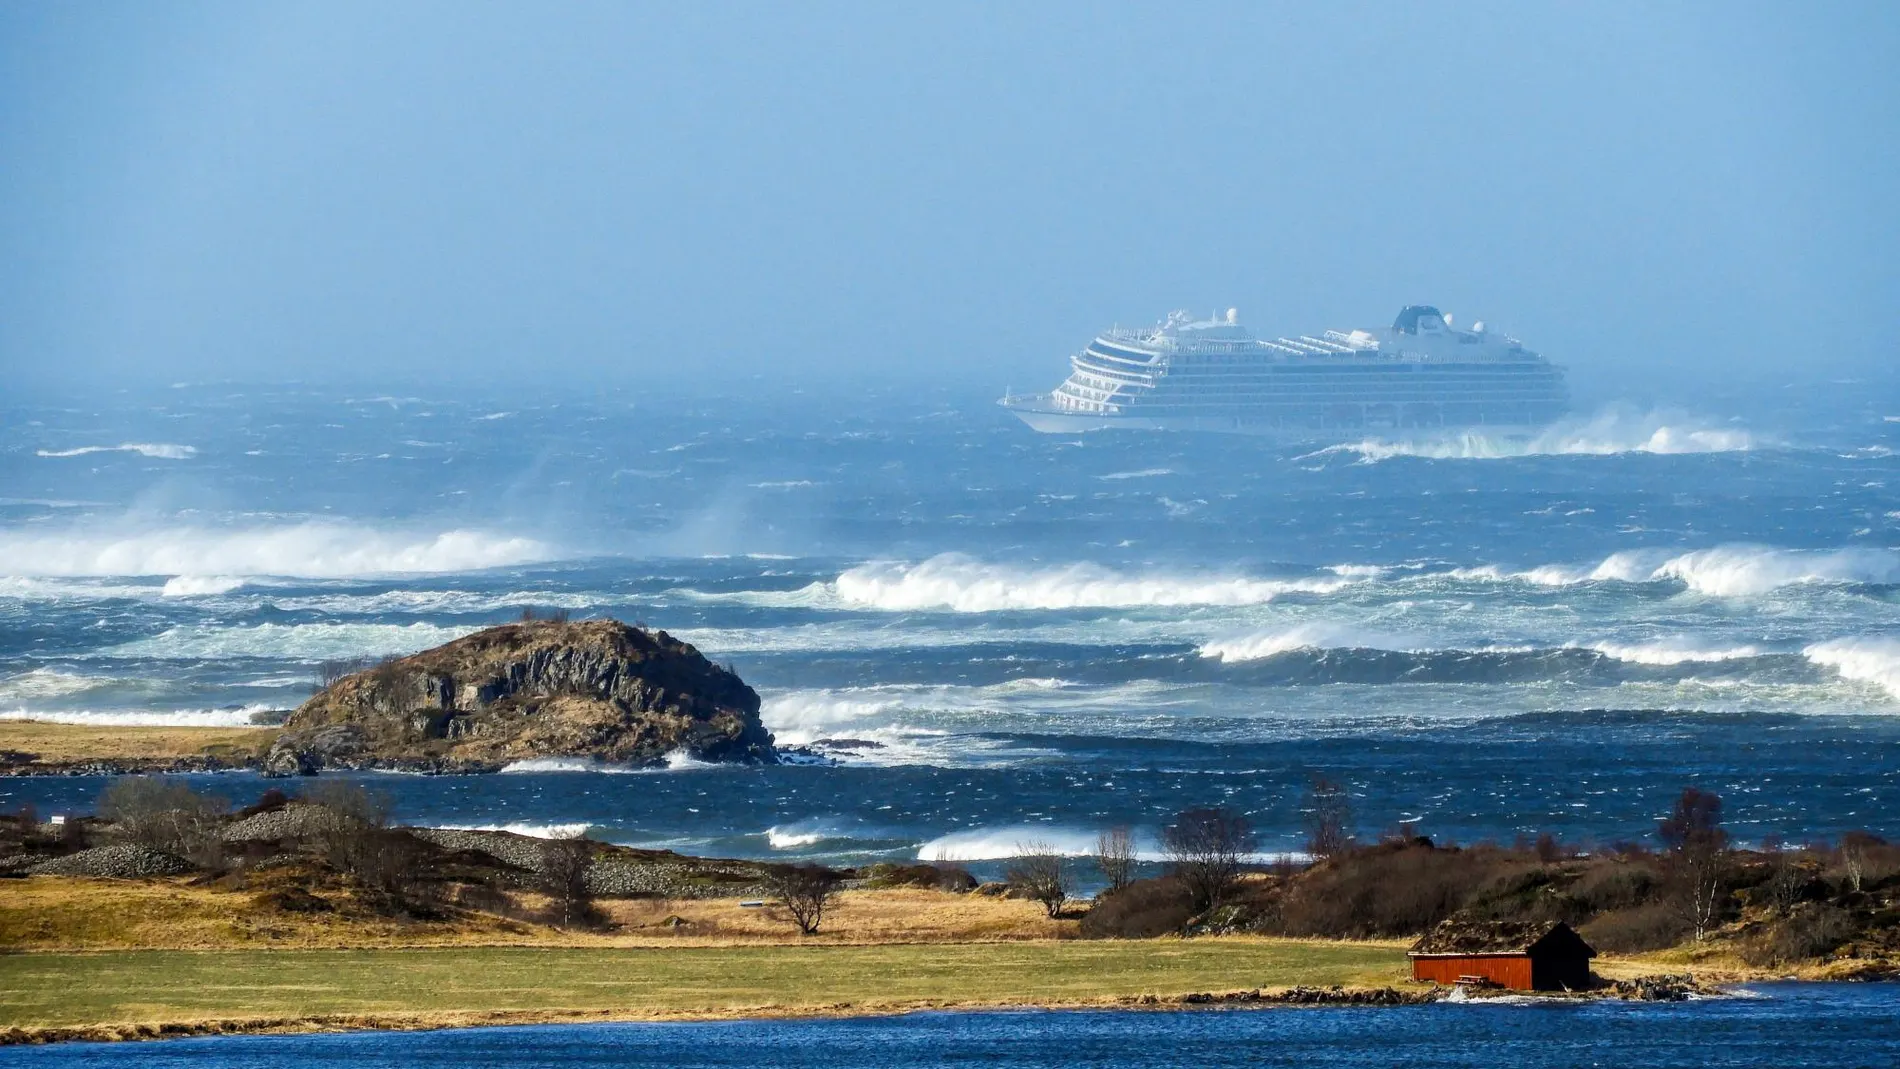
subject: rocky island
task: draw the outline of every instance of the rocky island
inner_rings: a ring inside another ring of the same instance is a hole
[[[710,662],[696,648],[661,631],[650,631],[613,620],[529,620],[479,631],[436,648],[378,665],[333,681],[293,712],[263,759],[264,772],[279,775],[311,774],[325,768],[392,768],[444,772],[480,772],[535,758],[580,758],[618,765],[656,764],[674,753],[705,761],[771,762],[777,759],[772,736],[759,720],[760,697],[735,674]]]

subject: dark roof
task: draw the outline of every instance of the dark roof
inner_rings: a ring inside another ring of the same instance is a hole
[[[1533,951],[1570,950],[1592,958],[1596,952],[1563,922],[1524,922],[1475,920],[1453,917],[1442,922],[1410,947],[1410,953],[1424,955],[1495,954],[1527,954]]]

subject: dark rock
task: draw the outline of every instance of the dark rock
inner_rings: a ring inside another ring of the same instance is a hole
[[[544,757],[584,757],[611,764],[654,765],[673,752],[708,761],[776,761],[772,737],[759,720],[759,696],[735,675],[713,664],[687,643],[612,620],[581,621],[530,621],[491,628],[430,650],[345,677],[313,697],[288,717],[286,730],[264,761],[269,775],[300,775],[324,768],[394,768],[425,772],[494,771],[512,762]]]

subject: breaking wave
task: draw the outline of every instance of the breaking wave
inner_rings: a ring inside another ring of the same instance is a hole
[[[1593,644],[1588,648],[1614,659],[1638,664],[1670,667],[1690,663],[1706,663],[1745,659],[1763,656],[1766,652],[1757,646],[1712,647],[1686,640],[1677,639],[1637,643],[1602,642]]]
[[[847,605],[891,611],[945,610],[970,613],[1022,610],[1208,605],[1227,606],[1262,604],[1287,593],[1331,593],[1355,581],[1346,577],[1278,579],[1210,575],[1124,572],[1084,562],[1040,568],[987,564],[960,554],[943,554],[916,564],[896,562],[867,563],[846,571],[833,584],[838,600]]]
[[[1393,441],[1375,438],[1329,447],[1307,455],[1313,457],[1335,454],[1356,454],[1367,464],[1401,456],[1434,459],[1495,459],[1547,455],[1613,455],[1631,453],[1670,454],[1718,453],[1751,450],[1759,444],[1747,430],[1713,427],[1698,418],[1675,412],[1634,413],[1623,409],[1609,409],[1584,420],[1562,421],[1529,438],[1517,439],[1474,433]]]
[[[190,459],[198,452],[193,446],[164,443],[124,443],[113,446],[89,446],[63,450],[37,450],[39,457],[60,458],[80,456],[100,453],[121,452],[135,453],[148,458],[178,460]]]
[[[1228,662],[1239,662],[1264,659],[1302,649],[1354,648],[1393,649],[1402,646],[1402,640],[1358,630],[1341,624],[1311,623],[1293,627],[1210,641],[1202,645],[1198,651],[1201,656]]]
[[[460,529],[432,532],[386,530],[345,523],[313,522],[283,526],[246,528],[164,528],[124,534],[70,530],[60,532],[0,530],[0,566],[12,577],[144,576],[223,577],[268,575],[323,578],[412,573],[450,573],[530,563],[550,559],[549,547],[533,539]],[[228,581],[196,579],[186,585]]]
[[[272,711],[272,707],[263,705],[247,705],[242,707],[223,709],[171,710],[134,709],[130,710],[43,710],[22,708],[0,711],[0,720],[18,721],[22,720],[61,724],[122,727],[255,727],[254,714]]]
[[[1900,638],[1886,637],[1863,637],[1832,640],[1811,645],[1802,652],[1810,661],[1833,669],[1846,679],[1875,684],[1900,702]]]
[[[264,658],[311,662],[320,660],[359,656],[405,655],[443,644],[477,629],[473,627],[446,627],[419,622],[407,625],[356,623],[261,624],[249,626],[178,625],[153,636],[98,651],[105,656],[180,659]]]
[[[1594,566],[1547,565],[1517,572],[1491,567],[1458,570],[1448,574],[1455,578],[1514,579],[1541,585],[1561,586],[1604,581],[1641,582],[1678,581],[1694,592],[1718,596],[1760,595],[1785,586],[1808,584],[1878,585],[1900,583],[1900,550],[1854,547],[1829,550],[1802,550],[1747,544],[1731,544],[1683,553],[1666,550],[1638,550],[1615,553]]]
[[[560,823],[509,822],[503,823],[469,824],[447,824],[438,826],[444,830],[483,831],[497,831],[543,839],[575,839],[584,837],[592,825],[585,822]]]

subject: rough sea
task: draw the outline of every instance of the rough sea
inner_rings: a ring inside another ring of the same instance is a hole
[[[1362,835],[1414,821],[1421,833],[1463,842],[1551,833],[1586,844],[1643,838],[1685,784],[1720,792],[1737,839],[1829,837],[1856,828],[1900,830],[1900,386],[1892,380],[1791,388],[1750,404],[1594,405],[1532,440],[1374,438],[1324,449],[1191,434],[1032,434],[978,392],[920,387],[804,391],[760,382],[742,398],[607,390],[561,397],[189,385],[153,392],[0,401],[0,716],[84,723],[236,725],[309,696],[321,660],[409,653],[531,610],[617,616],[684,636],[758,689],[778,740],[829,756],[825,764],[627,770],[548,760],[487,777],[370,776],[406,822],[504,827],[735,856],[993,860],[1030,838],[1079,849],[1114,822],[1149,836],[1181,807],[1225,803],[1251,815],[1269,852],[1301,847],[1301,795],[1318,775],[1347,784]],[[102,789],[98,778],[0,779],[0,805],[81,811]],[[266,785],[247,773],[204,778],[238,802]]]

